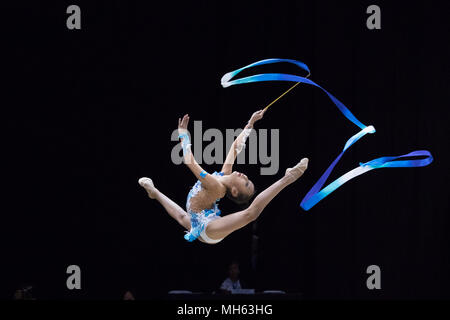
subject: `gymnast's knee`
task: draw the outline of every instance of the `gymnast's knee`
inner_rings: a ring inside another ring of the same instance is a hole
[[[244,214],[245,218],[248,222],[252,222],[256,220],[258,217],[260,213],[256,208],[252,208],[251,206],[245,210]]]
[[[177,221],[180,225],[184,226],[189,222],[189,218],[188,218],[187,214],[180,214],[178,218],[177,217]]]

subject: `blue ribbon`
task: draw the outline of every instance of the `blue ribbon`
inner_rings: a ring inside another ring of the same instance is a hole
[[[414,151],[405,155],[378,158],[365,163],[360,163],[359,166],[343,175],[321,190],[334,168],[348,148],[368,133],[372,134],[376,132],[372,125],[366,126],[356,118],[344,104],[326,90],[316,83],[304,77],[290,74],[272,73],[258,74],[234,80],[231,80],[240,72],[246,69],[266,64],[285,62],[294,64],[310,74],[310,71],[307,65],[299,61],[288,59],[265,59],[251,64],[231,72],[225,74],[221,79],[221,83],[224,88],[234,85],[247,83],[267,81],[283,81],[300,82],[315,86],[325,92],[345,117],[361,129],[358,133],[352,136],[346,143],[342,151],[301,201],[300,205],[306,212],[324,198],[348,181],[362,174],[375,169],[391,167],[420,167],[429,165],[433,160],[431,153],[425,150]],[[397,160],[408,157],[424,157],[426,158],[411,160]]]

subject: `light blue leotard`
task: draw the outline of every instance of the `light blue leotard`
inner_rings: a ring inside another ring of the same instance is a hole
[[[206,228],[207,224],[213,220],[218,219],[221,213],[218,207],[218,202],[220,199],[216,200],[211,209],[205,209],[200,212],[194,212],[190,207],[190,203],[192,198],[198,194],[202,189],[202,184],[199,179],[191,189],[187,197],[186,206],[186,212],[190,215],[191,223],[191,230],[183,236],[187,241],[191,242],[197,239],[200,235]],[[215,172],[211,175],[220,176],[224,176],[223,172]],[[206,172],[203,173],[202,177],[206,176]]]

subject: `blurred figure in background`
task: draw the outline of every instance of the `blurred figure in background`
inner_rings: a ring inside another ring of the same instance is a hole
[[[13,300],[36,300],[33,296],[32,292],[33,286],[29,285],[21,285],[20,288],[15,291],[13,296]]]
[[[239,263],[237,261],[233,261],[229,266],[228,271],[228,278],[225,279],[221,285],[220,290],[220,292],[226,294],[230,294],[233,289],[242,289],[241,284],[239,280],[240,271],[239,267]]]
[[[132,292],[131,291],[127,291],[124,293],[123,300],[126,301],[131,300],[135,300],[135,298]]]

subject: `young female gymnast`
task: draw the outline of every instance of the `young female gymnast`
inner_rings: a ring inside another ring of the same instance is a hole
[[[230,214],[221,217],[217,202],[226,195],[230,199],[239,204],[248,202],[255,192],[254,185],[245,174],[236,171],[232,172],[232,166],[237,156],[242,150],[255,122],[263,117],[265,110],[261,110],[254,113],[245,128],[233,143],[221,171],[208,174],[196,161],[191,151],[189,137],[186,133],[190,116],[186,115],[178,121],[178,130],[182,145],[184,162],[198,179],[188,194],[185,211],[179,206],[156,188],[150,178],[139,178],[139,184],[146,189],[149,197],[156,200],[164,207],[168,214],[189,231],[185,235],[186,241],[193,241],[198,238],[202,242],[213,244],[217,243],[230,234],[257,219],[263,210],[274,197],[286,187],[302,176],[308,165],[308,158],[303,158],[294,168],[288,168],[284,176],[258,195],[247,209]]]

